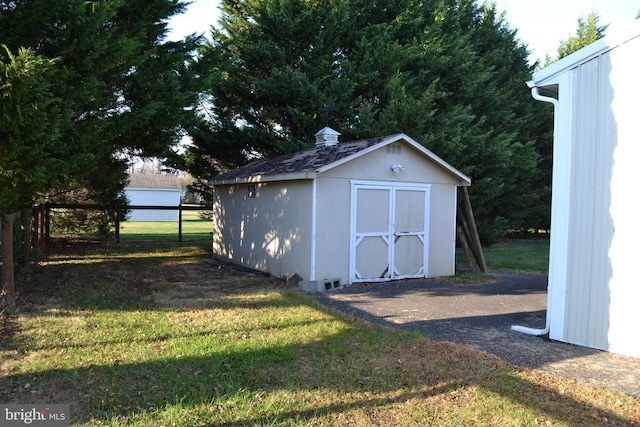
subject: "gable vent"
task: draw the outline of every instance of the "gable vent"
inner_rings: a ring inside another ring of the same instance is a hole
[[[386,152],[389,154],[400,155],[402,146],[399,144],[391,144],[386,146]]]

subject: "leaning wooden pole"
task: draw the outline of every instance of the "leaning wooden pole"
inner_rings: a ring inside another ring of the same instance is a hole
[[[471,252],[471,256],[475,262],[478,267],[477,271],[482,271],[480,260],[478,254],[482,249],[479,243],[475,238],[473,234],[469,225],[469,222],[466,217],[459,205],[458,206],[458,219],[459,224],[462,228]]]
[[[463,200],[465,208],[466,213],[468,218],[469,227],[471,235],[472,245],[475,249],[474,254],[479,267],[482,272],[487,273],[488,271],[487,265],[484,257],[480,240],[476,225],[475,219],[472,208],[468,192],[467,187],[462,187],[463,193]]]
[[[474,256],[470,247],[465,230],[461,224],[457,224],[457,233],[460,244],[467,259],[471,270],[474,272],[478,272],[479,268],[474,260]],[[460,216],[460,210],[458,207],[458,213]]]

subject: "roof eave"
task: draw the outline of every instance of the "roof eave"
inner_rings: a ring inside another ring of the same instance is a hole
[[[142,190],[161,191],[165,191],[169,190],[174,191],[180,191],[183,189],[180,187],[131,187],[127,186],[129,187],[125,187],[125,190]]]
[[[552,85],[558,75],[581,64],[634,38],[640,36],[640,20],[637,20],[627,25],[611,29],[608,35],[546,67],[533,74],[532,80],[527,83],[530,88],[547,86]]]
[[[218,180],[213,179],[212,183],[214,186],[219,185],[231,185],[255,183],[259,183],[279,181],[304,180],[311,180],[316,178],[317,174],[315,171],[302,171],[300,172],[286,173],[267,175],[255,175],[247,177],[241,177]]]

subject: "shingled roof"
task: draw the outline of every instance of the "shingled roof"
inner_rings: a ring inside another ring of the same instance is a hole
[[[213,178],[214,184],[226,181],[240,180],[257,176],[266,176],[315,171],[321,168],[381,143],[390,137],[379,137],[350,142],[342,142],[336,145],[315,147],[283,155],[268,157],[256,160],[238,168],[217,176]]]
[[[470,179],[414,140],[404,134],[391,135],[349,142],[341,142],[335,145],[325,146],[318,146],[283,155],[267,157],[253,161],[245,165],[220,175],[213,177],[211,181],[214,185],[224,185],[243,182],[276,180],[285,179],[311,179],[318,173],[375,149],[378,145],[382,146],[402,140],[409,144],[445,169],[457,176],[462,180],[470,184]]]

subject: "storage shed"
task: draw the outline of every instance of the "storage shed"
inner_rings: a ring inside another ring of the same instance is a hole
[[[534,98],[554,105],[555,129],[554,134],[551,241],[549,275],[549,297],[547,311],[547,330],[551,339],[632,356],[640,358],[640,282],[637,267],[640,238],[636,181],[640,156],[640,81],[640,20],[616,32],[610,27],[610,35],[534,74],[529,84]]]
[[[131,206],[179,206],[181,201],[181,196],[183,192],[183,178],[176,175],[164,175],[156,173],[131,173],[128,182],[125,192]],[[130,211],[128,221],[178,221],[179,214],[178,210],[134,210]]]
[[[214,254],[227,261],[267,272],[276,277],[297,279],[304,290],[324,290],[355,282],[382,281],[404,278],[444,276],[454,274],[454,258],[456,234],[456,208],[457,186],[470,186],[470,179],[408,136],[403,134],[351,142],[338,142],[339,133],[327,127],[316,133],[316,147],[285,155],[258,160],[214,178]]]

